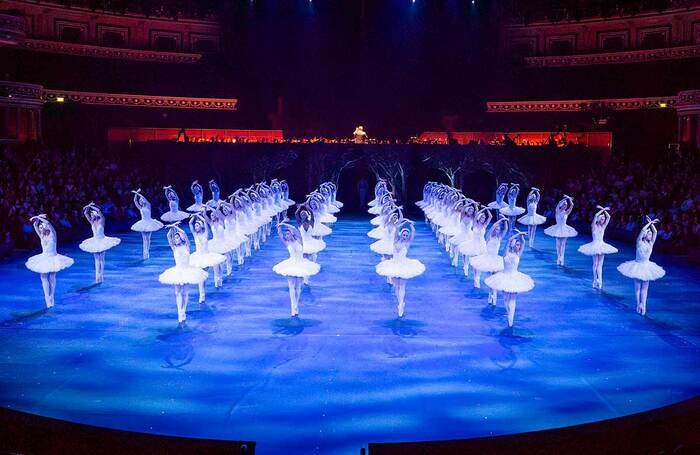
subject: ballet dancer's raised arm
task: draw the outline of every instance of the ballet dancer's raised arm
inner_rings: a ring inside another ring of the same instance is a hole
[[[571,214],[573,210],[574,204],[572,196],[564,195],[564,199],[566,202],[566,207],[565,211],[567,215],[567,216]]]
[[[508,246],[509,244],[511,250],[516,253],[520,257],[523,253],[525,244],[524,239],[527,234],[523,232],[516,229],[514,234],[510,237],[508,241]],[[520,240],[519,243],[516,243],[516,240]]]
[[[495,229],[501,225],[505,225],[501,229],[499,235],[500,238],[503,239],[507,233],[509,228],[509,223],[507,217],[502,216],[490,227],[487,238],[491,238]]]

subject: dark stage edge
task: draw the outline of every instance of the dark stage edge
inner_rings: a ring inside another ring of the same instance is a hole
[[[80,423],[123,430],[193,438],[256,441],[256,453],[354,453],[368,442],[442,440],[492,436],[550,429],[620,417],[684,401],[700,394],[700,288],[698,269],[677,258],[654,256],[669,274],[651,285],[647,318],[634,313],[633,284],[615,270],[615,265],[634,256],[632,247],[616,244],[623,252],[605,260],[605,292],[594,292],[590,285],[590,259],[575,251],[588,237],[582,236],[569,243],[566,268],[555,268],[554,241],[539,232],[536,251],[526,251],[520,268],[537,282],[535,290],[518,298],[515,336],[504,335],[505,313],[501,299],[495,310],[486,304],[486,289],[472,290],[471,282],[454,269],[425,224],[418,223],[416,240],[409,255],[426,263],[426,273],[408,283],[406,319],[398,322],[390,289],[373,269],[380,258],[369,250],[368,219],[344,218],[343,213],[319,258],[323,270],[302,293],[300,321],[290,320],[286,281],[270,269],[288,253],[274,237],[225,283],[222,291],[210,291],[207,307],[199,308],[192,288],[187,330],[177,330],[173,288],[157,283],[157,275],[174,262],[163,232],[155,233],[151,261],[140,262],[140,236],[130,233],[120,235],[123,243],[107,254],[106,282],[93,288],[93,259],[73,245],[62,245],[59,251],[76,259],[76,265],[58,275],[57,308],[44,313],[39,277],[25,269],[22,258],[0,264],[0,405],[6,408]]]

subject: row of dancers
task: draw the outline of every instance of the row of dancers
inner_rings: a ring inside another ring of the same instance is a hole
[[[518,184],[502,184],[497,187],[495,201],[484,206],[467,197],[454,187],[434,182],[429,182],[424,186],[423,199],[416,204],[424,211],[426,220],[432,227],[439,241],[452,257],[452,264],[457,267],[462,257],[464,274],[468,277],[470,265],[474,270],[474,287],[480,287],[480,273],[487,272],[492,274],[517,272],[517,264],[524,248],[524,238],[528,236],[530,248],[534,248],[537,227],[548,220],[536,212],[540,198],[540,189],[533,187],[527,197],[527,208],[517,207],[517,198],[520,190]],[[650,260],[657,233],[656,225],[660,220],[647,217],[636,241],[636,259],[622,263],[617,268],[620,273],[635,280],[636,312],[645,315],[649,282],[664,277],[665,270]],[[617,248],[605,242],[604,235],[611,218],[609,207],[599,206],[591,222],[592,241],[578,247],[579,252],[592,258],[593,288],[601,290],[603,286],[603,263],[606,255],[618,253]],[[578,235],[577,231],[566,223],[575,205],[572,197],[565,195],[557,204],[555,212],[555,223],[543,231],[547,235],[556,239],[557,266],[564,266],[567,239]],[[506,304],[511,303],[513,314],[515,310],[515,299],[510,294],[529,291],[530,282],[516,274],[509,277],[510,281],[520,285],[511,286],[502,281],[504,276],[489,277],[487,284],[491,289],[488,302],[495,305],[497,289],[506,292]],[[507,236],[508,240],[503,260],[499,255],[500,243]],[[528,228],[527,234],[514,228],[516,221]],[[498,212],[498,216],[487,233],[486,229],[494,217],[492,211]],[[512,322],[509,308],[509,327]]]
[[[202,204],[203,189],[196,180],[191,186],[196,202],[188,208],[189,213],[179,210],[179,200],[171,187],[164,187],[170,210],[161,218],[178,223],[188,218],[190,230],[195,240],[196,250],[186,262],[201,269],[212,268],[214,272],[214,285],[219,289],[222,285],[222,267],[224,263],[226,276],[232,274],[232,258],[235,251],[239,265],[269,237],[273,219],[278,219],[295,202],[289,199],[287,182],[274,180],[268,186],[264,181],[248,188],[236,190],[226,201],[221,199],[218,185],[211,180],[212,200]],[[74,265],[73,259],[56,253],[57,238],[55,228],[43,213],[30,219],[41,242],[42,253],[31,257],[26,263],[27,268],[40,274],[46,307],[51,308],[55,302],[54,292],[57,272]],[[95,261],[95,283],[102,283],[104,279],[104,264],[106,251],[120,244],[120,238],[105,236],[106,218],[97,204],[91,203],[83,207],[83,212],[91,227],[93,235],[78,245],[82,250],[93,254]],[[143,241],[143,260],[150,258],[150,244],[151,234],[163,228],[163,223],[152,218],[150,201],[138,190],[134,190],[134,202],[142,218],[132,226],[132,230],[142,233]],[[176,265],[184,265],[183,249],[186,240],[189,256],[189,241],[183,230],[176,225],[169,225],[167,237],[175,255]],[[178,286],[188,284],[198,284],[200,292],[199,300],[202,304],[205,299],[204,281],[190,280],[181,283],[176,272],[161,274],[160,281]]]
[[[376,227],[368,232],[368,236],[377,240],[370,245],[370,249],[374,252],[381,255],[381,261],[376,265],[375,270],[377,274],[386,277],[387,283],[391,285],[397,300],[397,312],[399,318],[403,318],[405,311],[405,297],[407,280],[414,278],[425,272],[425,266],[420,261],[407,257],[408,250],[415,237],[415,231],[414,222],[403,217],[402,208],[398,206],[390,191],[385,180],[380,180],[375,187],[375,198],[368,203],[369,207],[368,212],[376,216],[369,221]]]

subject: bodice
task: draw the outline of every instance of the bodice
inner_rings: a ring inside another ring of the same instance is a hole
[[[592,237],[593,241],[598,242],[604,241],[603,240],[605,231],[605,227],[603,227],[595,223],[592,227]]]
[[[562,225],[566,224],[568,217],[568,213],[565,211],[561,210],[557,210],[555,216],[556,224],[558,225]]]
[[[208,252],[208,237],[206,231],[198,232],[194,231],[193,234],[195,242],[195,247],[197,252],[203,254]]]
[[[151,208],[150,204],[143,204],[139,209],[141,216],[142,220],[148,220],[152,219],[151,214]]]
[[[653,248],[653,244],[649,242],[642,240],[637,243],[636,254],[636,262],[644,262],[649,261]]]
[[[474,238],[477,239],[479,238],[484,239],[486,227],[485,225],[477,224],[476,223],[472,229],[472,233]]]
[[[299,229],[301,237],[302,237],[302,242],[305,243],[309,242],[313,237],[311,233],[312,229],[312,227],[311,227],[307,230],[302,224]]]
[[[213,238],[218,239],[223,239],[225,236],[225,227],[223,223],[219,222],[211,223],[213,224],[211,225]]]
[[[532,215],[531,216],[536,214],[538,204],[534,201],[530,202],[528,202],[527,207],[527,211],[528,215]]]
[[[176,266],[180,267],[184,267],[189,266],[189,262],[190,254],[187,244],[177,246],[173,247],[173,253],[175,261]]]
[[[203,199],[203,194],[201,193],[193,193],[194,197],[195,205],[199,206],[202,205]]]
[[[177,200],[169,200],[169,209],[171,212],[175,212],[179,211],[179,205]]]
[[[294,260],[299,260],[303,259],[303,246],[301,242],[290,242],[287,246],[288,251],[290,255],[290,258]]]
[[[395,259],[404,259],[407,255],[408,248],[406,245],[400,244],[395,244],[395,247],[393,257]]]
[[[508,251],[504,256],[504,272],[507,273],[517,271],[520,259],[520,257],[518,254]]]
[[[43,254],[51,256],[55,256],[57,254],[56,247],[56,237],[54,233],[52,233],[47,236],[40,236],[41,245]]]
[[[98,220],[98,221],[93,222],[91,223],[91,227],[93,235],[93,237],[98,238],[103,238],[105,237],[104,230],[104,226],[102,222]]]
[[[497,236],[493,237],[491,237],[487,242],[486,248],[487,254],[492,255],[498,255],[498,250],[499,252],[501,242],[501,238]]]

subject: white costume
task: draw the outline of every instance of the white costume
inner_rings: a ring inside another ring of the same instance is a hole
[[[592,242],[579,246],[578,251],[582,254],[593,257],[593,288],[602,289],[602,271],[605,254],[613,254],[619,252],[616,248],[604,241],[605,230],[608,225],[610,220],[610,216],[608,212],[609,208],[604,208],[599,206],[600,211],[594,215],[591,226]]]
[[[150,258],[150,244],[152,232],[162,229],[163,225],[160,221],[153,219],[151,215],[151,203],[140,193],[140,189],[137,190],[132,192],[134,195],[134,202],[140,213],[141,219],[131,226],[131,231],[141,232],[142,236],[143,252],[143,259],[146,260]]]
[[[203,214],[194,214],[190,219],[189,224],[190,230],[194,238],[195,242],[196,251],[190,254],[189,265],[202,269],[212,267],[214,272],[214,283],[216,288],[222,287],[221,264],[227,259],[221,254],[212,252],[208,250],[209,236],[209,230],[207,221]],[[199,285],[199,303],[205,302],[206,295],[203,281]]]
[[[495,273],[503,270],[504,266],[503,257],[499,256],[499,251],[502,239],[507,234],[509,222],[506,218],[500,218],[491,228],[487,236],[486,247],[486,252],[477,256],[470,257],[469,261],[471,266],[475,269],[474,278],[474,288],[480,288],[480,276],[481,272]],[[495,306],[497,294],[496,289],[491,288],[488,301]]]
[[[196,179],[191,185],[191,190],[193,194],[194,200],[194,204],[193,204],[187,208],[187,211],[196,213],[201,211],[206,207],[203,203],[203,189]]]
[[[164,189],[165,195],[169,205],[169,211],[161,215],[161,220],[165,222],[172,223],[183,220],[189,218],[189,214],[179,209],[179,198],[177,194],[171,186],[167,186],[162,189]]]
[[[85,240],[79,244],[79,248],[83,251],[94,254],[95,264],[95,283],[103,283],[104,270],[105,252],[110,249],[120,244],[121,240],[118,238],[105,236],[104,232],[105,224],[105,218],[98,206],[92,202],[83,208],[84,215],[90,224],[92,230],[93,236]]]
[[[537,226],[546,223],[546,217],[537,214],[537,209],[540,198],[540,189],[533,187],[530,191],[527,198],[527,214],[519,218],[518,222],[524,225],[528,226],[528,240],[530,248],[534,247],[534,243],[537,229]]]
[[[566,243],[567,238],[574,237],[578,235],[577,231],[572,227],[567,224],[567,220],[573,209],[573,199],[569,196],[565,195],[563,199],[557,204],[555,216],[556,224],[549,227],[544,230],[544,233],[549,236],[556,238],[557,261],[557,265],[564,266]]]
[[[304,257],[301,235],[295,227],[284,222],[277,225],[278,234],[280,239],[287,248],[290,257],[274,266],[273,271],[278,274],[287,277],[289,290],[291,309],[291,316],[298,316],[299,311],[298,307],[302,283],[305,277],[309,277],[318,274],[320,270],[320,265],[305,258]]]

